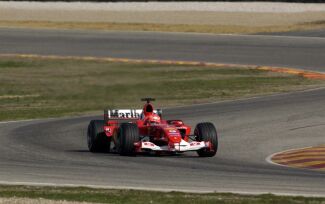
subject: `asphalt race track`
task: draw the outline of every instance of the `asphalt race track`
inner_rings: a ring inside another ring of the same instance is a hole
[[[59,55],[98,56],[140,59],[184,60],[226,63],[280,66],[308,69],[325,72],[325,39],[320,37],[306,37],[284,36],[280,37],[268,36],[249,36],[245,35],[241,36],[226,35],[194,34],[159,33],[131,32],[111,32],[69,31],[6,29],[5,29],[0,29],[0,53],[13,53]]]
[[[316,29],[312,30],[296,31],[295,31],[272,33],[260,33],[257,35],[267,35],[286,36],[307,37],[317,37],[324,38],[325,36],[325,29]]]
[[[95,154],[88,152],[86,144],[86,128],[90,119],[101,118],[96,116],[1,123],[0,128],[0,183],[33,183],[91,185],[105,187],[154,189],[152,190],[176,190],[200,192],[213,192],[272,193],[285,194],[325,196],[325,173],[278,166],[267,163],[265,158],[276,152],[295,148],[325,144],[325,88],[307,91],[219,103],[175,108],[164,110],[166,118],[180,118],[192,125],[202,121],[213,121],[219,130],[219,152],[215,158],[198,158],[195,153],[189,153],[179,156],[150,156],[124,157],[113,154]],[[0,29],[0,53],[22,53],[121,57],[154,59],[197,60],[204,61],[272,65],[325,71],[325,38],[256,36],[244,36],[142,33],[113,32],[55,31],[16,30]]]

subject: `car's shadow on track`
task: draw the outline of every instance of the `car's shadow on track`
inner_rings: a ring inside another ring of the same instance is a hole
[[[86,153],[84,152],[90,153],[90,151],[85,149],[86,150],[66,150],[66,152],[74,152],[79,153],[77,152],[82,153]]]
[[[167,157],[176,158],[203,158],[196,155],[195,155],[187,153],[182,153],[172,154],[164,153],[158,154],[153,152],[137,153],[136,155],[132,155],[122,156],[115,152],[101,152],[93,153],[86,149],[78,149],[76,150],[66,150],[66,152],[75,153],[83,153],[91,155],[111,156],[114,157],[118,156],[123,157],[150,157],[163,158]]]

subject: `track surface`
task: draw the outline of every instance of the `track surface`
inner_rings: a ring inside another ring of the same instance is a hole
[[[264,35],[281,36],[285,36],[290,37],[288,36],[295,37],[316,37],[325,38],[325,29],[315,29],[315,30],[297,31],[286,32],[278,33],[261,33],[258,35]]]
[[[246,36],[190,34],[160,33],[128,32],[103,32],[71,31],[35,30],[9,29],[0,29],[0,53],[27,53],[38,54],[61,55],[96,56],[103,56],[127,58],[144,59],[183,60],[228,63],[279,66],[287,66],[325,72],[325,38],[290,37],[258,36]]]
[[[0,124],[0,180],[8,182],[25,182],[88,185],[174,190],[207,191],[225,191],[255,193],[271,193],[325,196],[325,174],[321,173],[278,166],[267,163],[264,159],[270,154],[287,149],[324,144],[325,116],[325,89],[278,95],[252,99],[169,109],[165,111],[166,118],[180,118],[193,125],[201,121],[213,121],[217,126],[219,131],[220,147],[218,155],[212,158],[198,158],[195,153],[187,153],[182,156],[162,157],[143,156],[133,157],[123,157],[113,154],[92,154],[87,151],[86,142],[86,128],[89,121],[98,117],[88,117],[46,120]],[[20,53],[86,55],[121,57],[195,60],[239,63],[293,66],[300,68],[312,68],[316,70],[324,70],[321,65],[325,64],[325,38],[290,38],[255,36],[226,36],[175,34],[131,33],[80,32],[28,31],[7,30],[1,29],[0,34],[0,53]]]

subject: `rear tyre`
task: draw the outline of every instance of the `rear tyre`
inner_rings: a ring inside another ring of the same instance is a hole
[[[105,124],[104,120],[91,120],[88,126],[87,136],[87,140],[88,148],[90,152],[109,152],[110,144],[110,138],[108,138],[104,132],[104,130],[103,128]]]
[[[212,123],[206,122],[204,123],[198,123],[196,127],[194,133],[196,136],[197,141],[200,141],[211,142],[212,146],[212,149],[206,149],[206,148],[198,150],[197,152],[200,157],[210,157],[214,156],[217,152],[218,146],[218,141],[217,132],[215,127]]]
[[[138,125],[131,123],[124,123],[120,125],[119,140],[119,153],[122,155],[135,155],[135,150],[134,143],[140,141]]]

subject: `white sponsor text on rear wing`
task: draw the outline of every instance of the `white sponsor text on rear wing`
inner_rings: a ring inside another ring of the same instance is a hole
[[[143,110],[141,109],[113,109],[109,110],[104,110],[104,117],[105,121],[107,121],[111,119],[114,120],[130,120],[141,119],[143,116]],[[161,116],[162,112],[161,108],[156,110],[153,111],[153,112]]]

